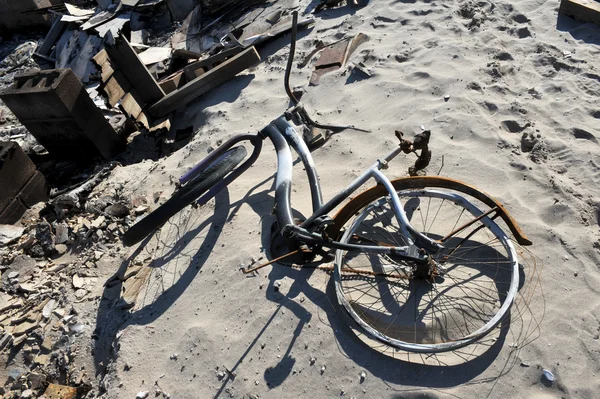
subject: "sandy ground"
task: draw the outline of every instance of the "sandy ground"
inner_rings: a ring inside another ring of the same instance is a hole
[[[520,297],[511,318],[475,356],[464,350],[457,358],[419,356],[376,350],[363,343],[345,324],[337,306],[329,275],[320,271],[299,271],[279,266],[265,269],[254,278],[242,275],[238,267],[266,257],[272,205],[276,158],[268,141],[257,164],[206,207],[182,212],[145,245],[134,250],[123,264],[152,259],[152,272],[133,310],[101,307],[98,317],[99,337],[94,348],[96,365],[109,398],[134,398],[138,392],[159,389],[175,398],[243,397],[287,398],[298,397],[391,397],[594,398],[599,390],[600,278],[599,187],[600,181],[600,72],[595,61],[600,54],[600,27],[557,16],[558,1],[497,2],[378,0],[357,11],[346,7],[318,14],[315,28],[299,36],[298,55],[309,53],[313,39],[332,41],[344,34],[366,33],[371,39],[352,56],[372,70],[373,76],[366,79],[345,69],[324,76],[319,86],[307,87],[313,64],[292,74],[293,86],[307,86],[304,102],[320,121],[357,125],[372,130],[371,134],[349,130],[338,134],[314,153],[325,195],[328,199],[395,144],[394,129],[417,134],[422,126],[432,131],[433,160],[427,172],[466,181],[497,197],[505,204],[535,245],[530,248],[538,263],[526,262],[527,297]],[[192,104],[177,122],[183,126],[193,123],[197,133],[187,146],[167,157],[117,168],[107,184],[126,183],[126,195],[151,197],[156,191],[172,192],[172,181],[232,134],[256,131],[285,110],[289,104],[282,85],[289,38],[284,36],[260,50],[264,62]],[[296,167],[293,206],[306,215],[310,210],[310,198],[301,167]],[[390,178],[404,176],[411,161],[400,157],[386,172]],[[542,376],[542,368],[552,371],[557,380],[551,385]],[[130,151],[142,151],[145,142],[139,140]],[[302,11],[310,2],[299,1]]]

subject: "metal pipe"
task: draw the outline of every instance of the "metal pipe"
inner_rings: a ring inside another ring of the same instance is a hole
[[[290,148],[282,134],[272,123],[260,131],[271,140],[277,152],[278,165],[277,169],[275,189],[275,211],[277,220],[280,228],[282,229],[286,226],[294,226],[291,205],[291,194],[292,174],[293,162]]]
[[[303,139],[293,126],[283,117],[281,117],[273,121],[279,130],[284,136],[287,141],[299,156],[305,168],[310,187],[313,212],[319,209],[323,205],[322,193],[319,179],[313,159],[307,146]]]
[[[384,186],[390,195],[394,212],[398,220],[402,234],[403,234],[408,241],[412,237],[416,246],[422,247],[431,252],[437,253],[443,246],[421,233],[412,226],[405,213],[398,195],[390,181],[378,168],[375,168],[370,170],[373,177]]]
[[[292,26],[291,37],[290,50],[287,64],[285,74],[284,82],[285,90],[288,96],[293,103],[297,105],[298,101],[292,91],[289,82],[291,73],[291,69],[293,64],[295,54],[295,50],[297,34],[298,16],[298,12],[297,10],[292,13]]]

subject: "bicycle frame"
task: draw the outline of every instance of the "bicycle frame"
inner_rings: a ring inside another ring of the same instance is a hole
[[[255,135],[249,134],[235,136],[220,146],[201,162],[180,178],[180,184],[184,184],[190,180],[198,173],[233,146],[243,141],[248,141],[254,146],[254,150],[248,159],[196,201],[199,206],[203,205],[217,193],[238,177],[256,161],[262,149],[262,140],[268,138],[274,144],[278,161],[275,186],[275,215],[283,236],[299,241],[339,249],[372,253],[394,254],[421,263],[428,261],[427,253],[435,253],[443,246],[425,236],[412,227],[403,209],[402,204],[391,182],[381,171],[392,160],[404,150],[399,146],[382,159],[378,159],[375,163],[329,201],[324,203],[317,171],[311,154],[304,140],[285,116],[280,116]],[[409,245],[397,247],[389,246],[348,244],[332,240],[324,234],[326,220],[322,219],[370,179],[373,179],[385,187],[391,198],[394,212],[401,230]],[[291,196],[293,160],[291,148],[298,154],[307,174],[311,194],[313,214],[299,226],[295,224],[292,217]],[[284,115],[290,115],[302,105],[298,105],[288,110]]]
[[[436,253],[443,246],[427,237],[412,227],[404,211],[400,200],[390,181],[381,171],[392,160],[404,150],[399,146],[382,159],[378,160],[327,203],[323,203],[320,185],[317,172],[311,155],[302,138],[293,126],[284,117],[280,117],[263,129],[260,133],[269,138],[272,142],[277,152],[278,162],[275,190],[275,211],[278,222],[284,236],[306,240],[336,248],[379,253],[392,253],[416,260],[422,261],[426,259],[421,248],[430,253]],[[402,247],[344,244],[330,240],[316,233],[309,231],[320,223],[319,218],[327,215],[370,179],[374,179],[385,187],[391,198],[393,209],[402,233],[410,244]],[[313,214],[299,226],[293,222],[290,197],[292,182],[292,171],[293,163],[290,145],[299,156],[305,168],[310,186],[313,208]]]

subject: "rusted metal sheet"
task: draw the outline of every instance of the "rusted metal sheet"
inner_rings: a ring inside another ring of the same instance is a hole
[[[77,395],[77,388],[55,384],[49,384],[44,394],[45,399],[75,399]]]
[[[364,34],[360,33],[355,36],[323,48],[321,55],[315,64],[315,69],[311,77],[310,82],[311,85],[318,85],[322,76],[327,73],[332,72],[344,66],[350,56],[360,45],[368,40],[368,36]]]

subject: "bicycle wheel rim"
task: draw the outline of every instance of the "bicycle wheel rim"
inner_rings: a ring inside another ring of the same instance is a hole
[[[441,328],[436,332],[434,326],[431,342],[425,343],[423,337],[417,337],[418,333],[423,333],[423,328],[417,331],[416,318],[414,339],[407,339],[408,332],[389,331],[390,326],[382,331],[381,322],[372,318],[367,313],[374,314],[373,309],[365,309],[365,304],[357,304],[357,296],[353,297],[345,283],[353,273],[348,273],[348,266],[345,262],[346,252],[341,250],[336,251],[334,276],[337,296],[339,302],[361,329],[374,339],[401,350],[422,353],[442,352],[458,349],[477,341],[492,331],[508,313],[518,290],[519,281],[517,255],[511,241],[501,228],[488,217],[483,217],[478,224],[483,226],[483,232],[488,231],[494,236],[504,253],[505,260],[501,272],[503,278],[502,287],[497,290],[501,305],[494,308],[493,314],[486,310],[486,321],[476,328],[472,327],[451,336],[443,337],[448,332]],[[466,211],[474,218],[484,213],[463,196],[456,193],[435,189],[398,190],[399,197],[406,199],[419,198],[429,198],[455,205],[459,209]],[[464,312],[468,304],[457,295],[462,290],[465,297],[479,290],[478,286],[484,278],[479,276],[474,278],[473,287],[466,288],[458,283],[456,289],[449,288],[439,283],[437,289],[449,289],[444,294],[450,299],[457,301],[448,312]],[[389,196],[373,200],[359,211],[342,237],[341,242],[348,242],[371,211],[370,207],[382,201],[389,201]],[[456,265],[445,279],[451,284],[456,276],[477,266],[461,261],[464,265]],[[418,279],[408,277],[408,282],[398,283],[397,279],[394,284],[404,284],[404,289],[413,290],[416,299],[419,294]],[[388,296],[380,285],[390,283],[387,278],[371,277],[371,285],[377,284],[379,291],[384,292],[381,296]],[[393,297],[402,287],[385,287],[391,294],[395,301],[401,302],[401,297]],[[412,306],[410,296],[405,296],[404,305],[400,306],[402,313],[406,309],[401,306]],[[371,300],[371,296],[378,297],[372,286],[366,299]],[[496,275],[492,281],[492,286],[500,284]],[[422,314],[422,321],[426,327],[429,320]],[[418,223],[413,223],[417,229],[426,232],[423,228],[419,228]],[[423,286],[427,284],[437,285],[433,282],[422,282]],[[362,278],[368,288],[368,278]],[[407,207],[409,201],[404,201],[403,206]],[[391,242],[390,244],[400,245],[403,243]],[[415,311],[415,315],[419,314],[418,306]],[[414,304],[420,305],[413,297]],[[437,305],[430,305],[433,310]],[[468,242],[474,241],[472,236]],[[395,315],[386,315],[387,318]],[[432,333],[428,330],[426,335]]]

